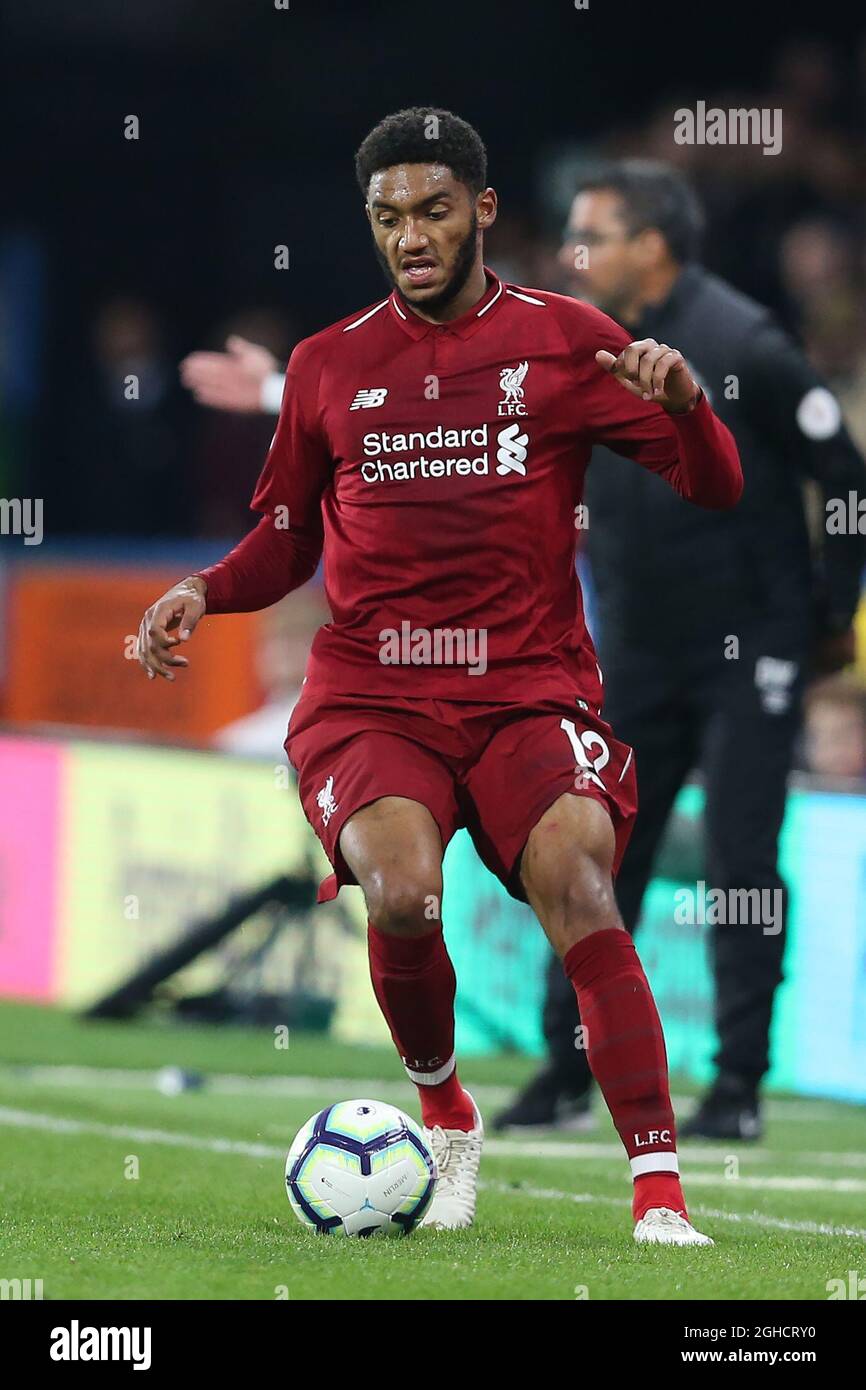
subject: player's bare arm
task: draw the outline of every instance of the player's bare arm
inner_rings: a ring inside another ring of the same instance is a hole
[[[670,413],[688,413],[698,402],[701,391],[690,372],[680,351],[650,338],[631,343],[616,356],[607,350],[598,350],[595,361],[633,395],[646,401],[653,401]]]
[[[174,651],[178,646],[189,639],[206,610],[207,582],[199,576],[192,576],[175,584],[145,612],[140,624],[137,643],[138,660],[150,679],[160,676],[171,682],[175,679],[173,668],[188,667],[188,660]]]

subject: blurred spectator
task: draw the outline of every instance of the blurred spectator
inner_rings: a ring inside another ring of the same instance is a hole
[[[866,320],[863,304],[863,287],[858,281],[854,241],[846,229],[838,223],[826,218],[797,221],[783,236],[780,248],[780,265],[783,284],[795,308],[805,346],[816,366],[835,384],[853,379],[863,355],[863,336]]]
[[[808,771],[829,778],[866,780],[866,686],[856,677],[846,673],[832,676],[815,683],[807,694],[805,704],[805,755]]]
[[[250,309],[237,314],[214,333],[216,343],[226,342],[229,352],[197,352],[187,357],[181,365],[183,384],[193,389],[197,402],[219,407],[219,413],[209,410],[200,412],[196,425],[191,465],[197,509],[196,528],[200,535],[223,538],[245,532],[250,525],[249,503],[273,434],[274,422],[258,413],[250,413],[236,400],[223,401],[218,394],[219,382],[214,376],[227,356],[237,362],[240,343],[254,351],[263,349],[282,370],[300,333],[287,315],[264,309]]]
[[[215,745],[224,751],[249,756],[276,758],[285,741],[290,715],[300,695],[309,649],[316,631],[330,617],[322,588],[312,583],[285,598],[261,614],[257,658],[257,672],[266,698],[259,709],[220,730],[214,738]]]
[[[70,480],[68,504],[78,529],[92,534],[157,536],[184,533],[189,529],[188,500],[184,470],[179,468],[179,416],[183,402],[176,386],[174,366],[164,340],[163,329],[152,306],[133,298],[114,298],[97,312],[92,329],[92,369],[89,383],[77,401],[73,434],[82,471]]]

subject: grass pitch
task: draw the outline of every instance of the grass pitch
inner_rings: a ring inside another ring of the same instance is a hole
[[[597,1131],[585,1139],[557,1136],[529,1140],[491,1136],[484,1153],[477,1225],[464,1233],[417,1232],[408,1240],[354,1241],[313,1236],[295,1221],[284,1192],[283,1158],[294,1133],[309,1115],[335,1100],[366,1094],[401,1105],[418,1118],[416,1096],[390,1051],[346,1047],[315,1037],[293,1038],[287,1051],[276,1050],[269,1032],[153,1023],[122,1025],[86,1023],[55,1011],[5,1003],[0,1012],[0,1279],[41,1279],[45,1299],[654,1300],[828,1299],[828,1282],[866,1273],[866,1109],[815,1101],[775,1099],[768,1103],[767,1137],[761,1145],[682,1146],[685,1189],[694,1222],[716,1238],[716,1249],[677,1250],[637,1247],[632,1243],[626,1158],[602,1105]],[[529,1058],[466,1059],[460,1070],[487,1118],[534,1066]],[[201,1073],[201,1087],[170,1096],[157,1088],[156,1073],[169,1064]]]

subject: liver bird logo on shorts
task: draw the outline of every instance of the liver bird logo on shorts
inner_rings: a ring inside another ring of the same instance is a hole
[[[331,817],[338,808],[338,803],[334,802],[333,791],[334,776],[329,776],[324,785],[317,795],[317,805],[321,809],[323,825],[327,826]]]

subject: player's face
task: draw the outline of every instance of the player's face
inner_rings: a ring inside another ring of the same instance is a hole
[[[566,273],[569,291],[576,297],[587,300],[616,318],[623,309],[634,302],[643,270],[643,249],[639,237],[630,235],[622,214],[621,198],[614,192],[599,190],[579,194],[573,202],[560,253],[560,264]]]
[[[460,183],[446,166],[439,164],[405,164],[378,171],[369,182],[367,209],[377,254],[385,272],[406,302],[420,310],[429,312],[445,306],[459,294],[481,254],[481,233],[495,218],[495,195],[490,189],[475,198],[464,184]]]

